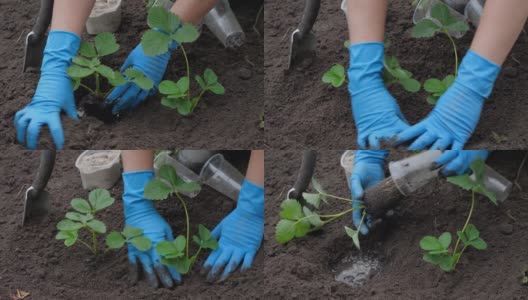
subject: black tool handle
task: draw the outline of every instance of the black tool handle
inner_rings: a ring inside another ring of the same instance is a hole
[[[45,188],[53,170],[56,156],[56,150],[42,150],[40,157],[40,161],[39,168],[37,172],[37,175],[32,185],[35,191],[36,196]]]
[[[320,6],[320,0],[306,0],[302,18],[298,28],[301,40],[306,34],[310,32],[314,24],[319,12]]]
[[[28,43],[33,43],[42,39],[44,36],[50,24],[52,16],[54,1],[52,0],[41,0],[40,8],[39,11],[36,23],[32,30],[34,34],[29,37]]]
[[[302,162],[299,171],[296,181],[294,185],[293,190],[289,196],[294,199],[301,200],[302,198],[302,194],[308,187],[310,183],[315,169],[316,159],[316,151],[312,150],[304,150]]]

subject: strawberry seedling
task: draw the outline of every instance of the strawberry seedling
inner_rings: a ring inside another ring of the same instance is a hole
[[[198,183],[187,183],[181,178],[177,174],[174,168],[168,165],[163,165],[158,172],[158,176],[149,182],[145,187],[144,195],[147,199],[154,200],[163,200],[167,199],[173,195],[179,200],[184,210],[186,218],[186,235],[180,235],[173,241],[162,241],[156,245],[156,252],[162,257],[161,262],[166,265],[175,267],[181,274],[185,274],[189,272],[202,249],[208,249],[215,250],[218,246],[217,240],[213,237],[208,229],[199,223],[199,236],[193,236],[193,240],[199,247],[193,256],[189,256],[190,236],[190,221],[186,203],[178,192],[183,191],[193,191],[201,189]]]
[[[349,199],[327,194],[316,180],[312,178],[312,185],[317,193],[303,193],[303,203],[295,199],[286,199],[281,204],[280,219],[275,228],[275,237],[276,241],[282,244],[286,243],[295,238],[305,237],[308,233],[319,230],[325,225],[343,216],[347,215],[356,209],[361,209],[365,206],[360,206],[356,208],[351,208],[335,214],[319,214],[313,210],[321,208],[321,201],[326,203],[330,199],[339,200],[351,203],[356,201]],[[345,231],[352,239],[354,244],[358,249],[360,248],[359,239],[359,231],[353,229],[345,226]],[[364,213],[361,223],[363,225]]]
[[[474,209],[475,201],[475,193],[480,193],[486,196],[495,204],[497,204],[496,196],[486,188],[484,182],[485,165],[483,160],[479,159],[470,164],[475,178],[474,182],[467,174],[458,176],[448,177],[448,181],[466,190],[471,190],[471,206],[465,223],[462,229],[456,232],[458,237],[453,248],[451,248],[452,236],[450,232],[444,232],[437,238],[433,236],[426,236],[420,240],[420,247],[427,252],[423,257],[424,261],[437,265],[443,270],[447,272],[454,270],[462,255],[468,247],[474,248],[478,250],[485,250],[487,246],[486,242],[480,237],[480,233],[474,225],[469,223]]]
[[[446,35],[452,45],[455,58],[454,75],[448,75],[442,80],[435,78],[431,78],[425,81],[424,88],[430,94],[427,98],[427,102],[434,105],[442,94],[446,91],[453,82],[458,73],[458,53],[456,44],[450,32],[454,31],[461,32],[465,32],[469,30],[468,24],[464,21],[460,21],[452,14],[447,5],[440,2],[435,4],[431,10],[431,19],[424,18],[413,27],[411,35],[415,38],[430,38],[434,36],[438,33],[442,33]]]
[[[202,91],[195,97],[190,88],[190,78],[191,74],[188,57],[182,43],[192,43],[198,38],[199,33],[193,25],[188,23],[182,23],[176,15],[167,9],[160,7],[151,7],[148,13],[148,24],[151,29],[145,32],[142,38],[141,45],[144,53],[151,56],[163,54],[167,52],[173,43],[177,43],[182,52],[186,66],[186,76],[181,78],[175,82],[170,80],[165,80],[160,83],[159,88],[159,92],[164,95],[161,101],[162,105],[175,109],[182,115],[187,115],[194,111],[204,93],[208,91],[218,95],[225,93],[224,87],[218,81],[217,75],[209,68],[205,69],[203,76],[196,75],[195,79]]]

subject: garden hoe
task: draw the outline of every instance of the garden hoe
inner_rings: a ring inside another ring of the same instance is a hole
[[[369,188],[365,191],[364,200],[367,208],[367,212],[374,217],[381,217],[388,211],[397,206],[401,198],[408,196],[420,188],[431,182],[438,177],[439,169],[431,169],[432,164],[443,152],[439,150],[432,150],[423,152],[398,161],[389,163],[389,168],[390,176],[379,183]],[[484,177],[484,184],[488,190],[495,194],[496,198],[499,203],[503,202],[508,196],[512,188],[512,183],[487,165],[486,166]],[[477,178],[473,175],[469,178],[474,181]]]
[[[24,212],[22,220],[22,226],[30,219],[42,217],[48,214],[51,201],[51,196],[48,192],[44,190],[51,175],[55,162],[56,150],[42,150],[40,157],[40,163],[36,177],[33,182],[33,183],[26,191],[24,203]]]
[[[23,73],[30,67],[39,70],[42,62],[44,49],[46,45],[46,32],[51,21],[54,0],[41,0],[41,2],[37,20],[31,32],[27,34],[25,42],[23,69]]]
[[[300,61],[304,58],[314,55],[316,44],[316,37],[311,30],[319,12],[320,4],[320,0],[306,0],[303,15],[300,23],[297,29],[295,29],[291,35],[288,62],[288,69],[290,69],[292,65]]]

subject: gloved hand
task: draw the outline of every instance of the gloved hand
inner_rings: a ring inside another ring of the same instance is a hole
[[[112,103],[116,101],[116,103],[112,110],[114,114],[133,109],[148,97],[153,95],[156,91],[159,84],[162,80],[171,54],[179,45],[174,41],[169,47],[169,50],[165,53],[155,56],[149,56],[144,54],[140,43],[133,51],[132,51],[121,68],[121,72],[122,72],[131,67],[141,71],[150,79],[154,82],[154,87],[149,90],[144,90],[142,89],[134,83],[128,82],[123,85],[117,87],[107,96],[106,103]]]
[[[28,148],[33,150],[37,148],[40,126],[47,125],[56,146],[59,150],[62,149],[64,142],[64,135],[61,123],[60,114],[63,110],[71,119],[78,120],[73,93],[73,89],[70,77],[67,75],[66,70],[79,49],[81,40],[77,34],[70,32],[53,30],[49,34],[44,52],[43,61],[41,67],[41,75],[33,98],[30,104],[23,109],[17,112],[15,116],[15,125],[17,133],[17,139],[20,144],[25,144]]]
[[[382,77],[384,54],[384,47],[383,43],[377,42],[369,42],[367,43],[360,43],[351,45],[349,49],[350,53],[350,66],[348,70],[348,75],[349,83],[348,88],[351,95],[352,110],[358,134],[358,146],[363,149],[369,148],[374,149],[379,149],[381,140],[388,141],[402,131],[410,127],[401,112],[399,106],[384,85]]]
[[[475,160],[479,159],[486,160],[491,150],[447,150],[439,157],[435,161],[432,166],[432,170],[441,167],[440,175],[446,177],[465,174],[469,172],[471,163]]]
[[[460,65],[459,72],[454,82],[441,97],[431,113],[422,121],[400,133],[396,140],[396,145],[408,141],[415,140],[407,149],[416,150],[426,149],[443,150],[449,148],[456,150],[462,149],[477,125],[484,101],[491,93],[494,82],[501,68],[492,62],[469,50]]]
[[[242,262],[241,271],[249,269],[257,252],[260,247],[263,237],[264,229],[264,191],[263,187],[257,186],[246,179],[243,183],[239,196],[236,209],[220,222],[212,232],[212,236],[219,240],[219,247],[210,254],[203,266],[201,272],[202,276],[208,273],[207,278],[207,282],[212,282],[218,279],[222,281],[231,275],[238,267]]]
[[[153,287],[159,287],[159,280],[165,288],[170,288],[175,284],[181,283],[181,275],[177,272],[175,268],[165,266],[160,263],[160,257],[155,250],[157,243],[166,240],[172,241],[174,239],[172,231],[168,223],[159,214],[153,205],[152,201],[144,199],[144,187],[150,180],[154,178],[154,171],[145,171],[127,172],[123,173],[124,189],[123,197],[125,221],[126,225],[142,229],[143,235],[152,241],[152,246],[150,250],[143,252],[135,248],[132,244],[128,244],[128,249],[129,269],[132,281],[136,282],[139,278],[140,270],[140,265],[148,280]]]
[[[386,162],[386,158],[389,152],[382,150],[356,150],[354,156],[354,162],[353,171],[350,179],[352,194],[352,200],[361,201],[363,200],[364,190],[372,186],[385,179],[384,167]],[[364,209],[358,209],[353,211],[352,217],[354,225],[357,229],[359,227]],[[363,235],[367,235],[371,224],[371,219],[370,215],[366,215],[363,225],[359,229]],[[353,208],[363,206],[363,203],[353,202],[352,205]]]

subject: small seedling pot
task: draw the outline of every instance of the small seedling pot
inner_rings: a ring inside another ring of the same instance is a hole
[[[120,26],[121,20],[121,8],[122,0],[96,0],[94,7],[86,23],[86,27],[88,34],[95,35],[102,32],[116,32]]]
[[[155,173],[158,174],[160,168],[164,165],[168,165],[172,166],[175,170],[178,176],[188,183],[195,182],[200,182],[200,177],[190,169],[171,156],[170,156],[168,151],[162,151],[155,157],[154,161],[154,165]],[[180,191],[179,193],[188,197],[193,198],[197,196],[201,190],[201,189],[194,191]]]
[[[238,21],[229,4],[229,0],[219,0],[216,6],[208,12],[208,13],[204,18],[204,23],[209,29],[222,43],[227,48],[235,48],[239,47],[244,43],[245,35]]]
[[[237,201],[240,192],[244,177],[239,171],[224,158],[222,154],[215,154],[204,165],[200,173],[201,182],[211,187],[217,191],[233,200]]]
[[[206,150],[179,150],[175,156],[177,160],[188,168],[192,170],[197,173],[199,173],[204,165],[215,153],[214,151]]]
[[[440,0],[420,0],[415,9],[413,16],[413,23],[415,24],[419,23],[423,19],[429,19],[434,22],[438,22],[433,18],[431,16],[431,11],[434,6],[438,3],[444,2]],[[450,6],[446,3],[445,3],[452,15],[459,21],[464,21],[466,20],[465,16]],[[455,31],[449,31],[450,35],[456,38],[460,38],[464,36],[465,32]],[[450,2],[458,2],[454,0]]]
[[[345,171],[346,181],[349,188],[350,189],[351,188],[350,183],[351,174],[354,166],[354,154],[355,154],[354,150],[346,150],[342,155],[340,161],[341,166],[344,170]]]
[[[86,150],[77,159],[75,165],[79,170],[81,177],[83,188],[89,190],[99,188],[110,189],[118,180],[121,173],[120,150]]]

